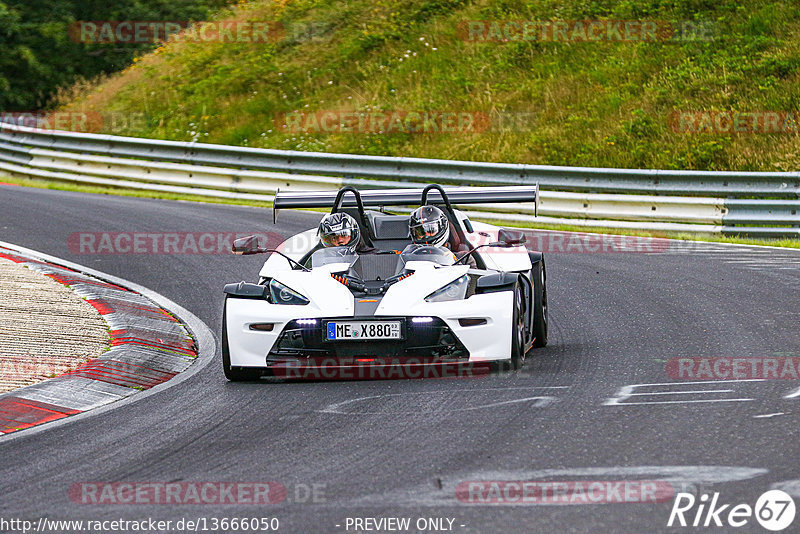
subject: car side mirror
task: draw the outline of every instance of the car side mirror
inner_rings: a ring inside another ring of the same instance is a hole
[[[260,247],[258,236],[248,236],[234,240],[232,247],[232,252],[237,255],[252,255],[265,252],[265,250]]]
[[[523,231],[507,229],[500,229],[498,233],[498,242],[503,246],[512,247],[521,245],[527,243],[527,238]]]

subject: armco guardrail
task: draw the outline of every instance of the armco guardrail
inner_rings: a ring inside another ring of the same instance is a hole
[[[644,170],[561,167],[286,151],[145,139],[28,128],[2,123],[0,127],[0,170],[10,174],[68,181],[192,193],[213,196],[269,200],[279,187],[319,189],[353,185],[361,187],[407,187],[431,182],[465,185],[541,184],[540,221],[592,226],[604,226],[662,230],[681,230],[769,236],[800,236],[800,172],[723,172]],[[509,221],[532,220],[534,207],[519,206],[510,214],[507,206],[485,206],[481,216]]]

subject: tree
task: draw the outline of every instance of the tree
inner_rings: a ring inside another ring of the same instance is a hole
[[[58,88],[72,84],[79,78],[91,78],[101,74],[120,70],[129,65],[135,56],[154,47],[154,43],[103,43],[81,42],[71,30],[78,21],[194,21],[206,19],[209,14],[227,4],[230,0],[133,0],[122,2],[99,0],[0,0],[0,111],[31,111],[46,108]]]

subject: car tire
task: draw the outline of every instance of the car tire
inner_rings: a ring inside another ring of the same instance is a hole
[[[514,285],[514,298],[512,322],[511,343],[511,356],[509,366],[511,370],[518,370],[524,365],[525,353],[526,351],[524,335],[525,330],[524,297],[523,288],[519,282]]]
[[[538,348],[546,346],[548,341],[548,309],[547,302],[546,271],[544,259],[544,258],[534,264],[531,271],[531,277],[534,290],[533,301],[533,334],[534,336],[533,347]]]
[[[231,366],[230,355],[227,332],[226,309],[226,305],[223,311],[222,328],[222,353],[223,371],[226,378],[231,382],[252,381],[259,380],[264,373],[261,369],[238,368]]]

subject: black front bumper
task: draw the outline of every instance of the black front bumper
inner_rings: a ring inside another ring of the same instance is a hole
[[[325,362],[337,365],[353,365],[412,362],[423,364],[450,363],[461,363],[469,360],[469,352],[443,320],[436,318],[426,323],[414,323],[410,317],[357,316],[344,318],[318,318],[314,324],[302,324],[294,320],[287,324],[265,360],[268,366],[291,362],[309,365],[321,365]],[[374,321],[400,321],[402,335],[400,340],[327,341],[326,322],[335,320]]]

